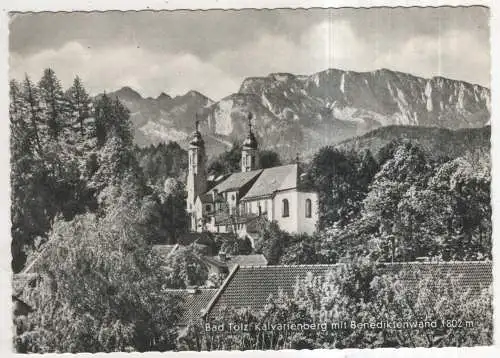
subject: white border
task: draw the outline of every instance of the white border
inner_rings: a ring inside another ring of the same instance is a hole
[[[9,0],[8,4],[2,4],[0,18],[0,104],[0,163],[1,167],[0,176],[0,226],[3,231],[0,243],[0,301],[3,310],[0,323],[0,356],[22,356],[13,353],[11,338],[12,332],[11,313],[10,222],[9,147],[8,135],[9,131],[8,108],[8,11],[51,11],[132,10],[215,9],[272,8],[348,7],[405,6],[458,6],[481,5],[490,7],[491,26],[492,74],[491,78],[492,110],[492,186],[493,222],[493,254],[495,258],[499,257],[499,247],[496,237],[500,234],[496,224],[499,220],[497,202],[500,198],[500,157],[496,157],[500,144],[497,143],[498,133],[497,127],[500,104],[500,67],[500,55],[498,49],[500,42],[500,8],[498,1],[474,0],[401,0],[397,1],[383,0],[339,0],[335,1],[301,0],[172,0],[168,1],[156,0],[105,0],[100,1],[68,0]],[[174,356],[179,357],[253,357],[258,354],[260,358],[271,357],[378,357],[386,356],[400,357],[500,357],[500,324],[498,285],[500,263],[493,262],[495,283],[494,316],[495,329],[494,334],[495,347],[427,349],[423,348],[411,349],[407,348],[366,350],[352,349],[344,350],[286,351],[206,352],[198,353],[194,352],[164,353],[151,352],[140,354],[146,357]],[[92,356],[103,357],[136,357],[140,353],[103,353]],[[48,354],[49,357],[66,357],[70,354]],[[77,356],[91,356],[84,353]]]

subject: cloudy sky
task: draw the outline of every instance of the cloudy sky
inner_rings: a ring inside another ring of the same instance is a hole
[[[22,79],[25,73],[37,81],[45,67],[53,68],[65,87],[70,84],[75,75],[79,75],[92,93],[115,90],[125,85],[132,87],[143,95],[156,97],[163,91],[171,95],[182,94],[193,88],[216,100],[236,91],[245,77],[266,75],[273,72],[289,72],[297,74],[310,74],[329,68],[359,71],[369,71],[384,67],[425,77],[440,76],[463,80],[489,87],[490,80],[489,33],[489,11],[484,7],[444,8],[274,10],[138,12],[58,13],[15,14],[10,18],[10,78]]]

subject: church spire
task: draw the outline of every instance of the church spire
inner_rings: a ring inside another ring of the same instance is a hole
[[[196,113],[195,118],[195,130],[192,135],[192,137],[190,143],[192,146],[196,146],[199,147],[204,146],[204,142],[201,134],[199,130],[199,122],[200,122],[199,118],[198,113]]]
[[[243,143],[242,147],[241,168],[242,172],[246,172],[251,171],[257,169],[257,155],[258,143],[254,134],[252,130],[252,121],[253,115],[250,111],[247,118],[248,120],[248,133],[246,138]]]
[[[258,143],[254,134],[252,130],[252,122],[253,114],[249,111],[248,118],[248,133],[246,138],[244,142],[243,143],[243,147],[247,147],[256,150],[258,146]]]
[[[186,190],[187,190],[187,211],[191,218],[190,230],[195,231],[200,230],[201,219],[195,209],[196,198],[201,194],[205,192],[207,188],[206,173],[206,157],[204,141],[201,134],[199,126],[200,122],[198,114],[196,112],[195,121],[195,130],[192,134],[188,151],[188,170]]]

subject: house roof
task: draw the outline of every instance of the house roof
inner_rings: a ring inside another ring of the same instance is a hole
[[[465,289],[469,289],[472,295],[480,295],[481,289],[490,285],[493,279],[492,274],[492,263],[485,261],[456,261],[452,262],[414,262],[386,264],[381,265],[380,270],[389,273],[405,272],[401,280],[407,285],[411,287],[416,287],[422,276],[430,275],[432,278],[437,279],[450,275],[457,280],[459,285]]]
[[[218,256],[203,256],[201,259],[208,263],[220,268],[224,267],[232,270],[236,265],[243,266],[264,266],[268,264],[267,260],[264,255],[260,254],[253,254],[249,255],[233,255],[235,256],[227,255],[227,259],[222,259]]]
[[[253,170],[255,171],[243,172],[239,172],[231,174],[228,178],[218,184],[209,191],[211,192],[216,190],[220,193],[229,191],[238,190],[239,189],[262,173],[263,170]]]
[[[249,200],[254,198],[270,196],[277,191],[285,190],[295,188],[297,187],[297,174],[298,164],[291,164],[289,165],[280,166],[264,169],[262,173],[243,198],[241,200]]]
[[[231,268],[236,265],[243,266],[266,266],[268,262],[264,255],[260,254],[252,254],[250,255],[241,255],[229,256],[226,261],[228,264],[229,268]]]
[[[310,274],[317,276],[325,276],[328,272],[345,264],[336,264],[334,265],[307,265],[251,266],[235,266],[207,308],[207,314],[217,312],[224,307],[232,307],[236,309],[247,308],[262,310],[269,296],[278,294],[280,290],[289,295],[293,294],[297,279],[304,279]],[[481,288],[489,286],[492,282],[492,267],[491,262],[456,262],[422,263],[412,263],[383,264],[380,268],[383,272],[392,273],[404,271],[409,274],[403,275],[403,284],[415,287],[419,283],[419,276],[414,273],[429,274],[436,278],[451,274],[466,289],[470,289],[473,294],[478,294]]]
[[[219,289],[198,288],[193,290],[185,289],[167,289],[166,292],[178,298],[181,301],[179,302],[182,312],[178,326],[186,326],[190,324],[198,322],[201,318],[205,308]]]
[[[177,250],[179,246],[180,245],[176,244],[174,245],[153,245],[152,250],[164,260],[167,260],[175,250]]]

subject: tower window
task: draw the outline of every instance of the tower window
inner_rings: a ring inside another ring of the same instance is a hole
[[[289,203],[287,199],[283,199],[282,202],[282,217],[289,217]]]
[[[311,218],[312,214],[311,200],[310,199],[306,199],[305,204],[305,217],[307,218]]]

